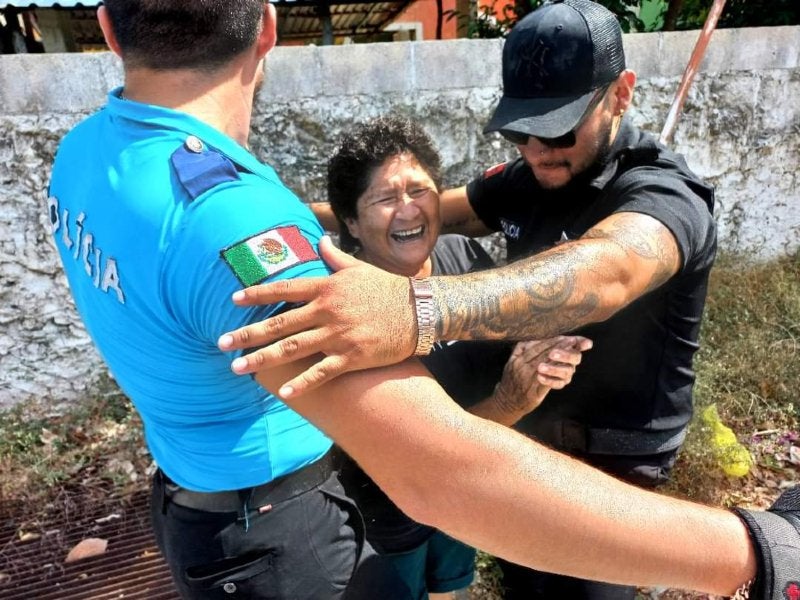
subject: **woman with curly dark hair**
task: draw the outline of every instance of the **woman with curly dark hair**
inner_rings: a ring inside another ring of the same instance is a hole
[[[361,124],[345,135],[328,165],[328,192],[331,208],[339,224],[340,245],[346,250],[387,271],[413,277],[470,272],[492,266],[492,261],[477,241],[458,235],[440,235],[439,190],[441,179],[441,161],[430,138],[419,125],[404,117],[388,116]],[[511,344],[492,342],[463,342],[438,345],[423,361],[451,397],[474,413],[509,426],[539,405],[550,388],[561,388],[569,382],[582,353],[591,345],[585,338],[561,337],[519,344],[512,350]],[[408,585],[412,600],[429,597],[452,597],[450,593],[467,586],[473,578],[475,550],[436,530],[412,521],[397,508],[355,463],[347,459],[341,473],[347,492],[355,498],[365,518],[368,539],[379,553],[388,557],[387,566],[397,571]]]

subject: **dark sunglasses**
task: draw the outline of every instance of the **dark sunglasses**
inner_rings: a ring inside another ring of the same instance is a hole
[[[527,145],[529,137],[534,137],[542,144],[550,148],[558,149],[571,148],[576,144],[576,132],[583,124],[599,103],[610,86],[605,86],[597,89],[584,113],[574,128],[565,134],[557,137],[551,138],[536,136],[530,136],[529,134],[507,130],[500,130],[499,132],[504,139],[516,145]]]

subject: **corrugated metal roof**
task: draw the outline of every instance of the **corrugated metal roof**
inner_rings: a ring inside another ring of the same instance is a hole
[[[84,2],[77,0],[56,0],[50,1],[20,0],[0,0],[0,8],[7,5],[18,7],[29,7],[31,6],[44,8],[58,6],[62,7],[91,6],[97,6],[102,2]],[[299,3],[305,0],[272,0],[272,4],[278,4]]]
[[[0,0],[0,8],[7,5],[24,8],[31,7],[39,7],[43,8],[58,7],[66,8],[77,7],[97,7],[102,2],[98,1],[64,0],[41,1],[31,0]],[[305,1],[303,0],[272,0],[272,4],[285,4]]]
[[[273,0],[278,12],[278,24],[279,40],[307,40],[319,38],[323,33],[324,12],[329,12],[331,32],[335,36],[347,36],[368,35],[378,33],[414,0],[394,0],[379,2],[364,0],[342,0],[333,2],[314,0]],[[0,0],[0,8],[8,5],[20,8],[95,8],[100,2],[69,0],[41,1],[23,0]]]
[[[348,2],[333,2],[329,4],[332,33],[335,36],[346,36],[367,35],[379,32],[396,17],[412,0],[397,0],[381,2],[369,2],[355,0]],[[316,2],[308,0],[297,0],[289,3],[277,3],[279,40],[304,39],[319,37],[323,30],[323,22]]]

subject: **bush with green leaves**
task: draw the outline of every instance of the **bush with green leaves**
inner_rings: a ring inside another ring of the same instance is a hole
[[[617,16],[624,33],[649,30],[685,30],[702,28],[711,7],[711,0],[656,0],[656,15],[660,10],[661,16],[647,26],[640,17],[643,0],[596,0]],[[800,0],[727,0],[717,26],[719,28],[730,28],[793,25],[800,25]],[[467,36],[471,38],[495,38],[504,37],[522,17],[544,4],[545,0],[517,0],[498,9],[499,0],[493,0],[488,4],[480,5],[469,23]],[[456,18],[459,14],[454,10],[444,12],[446,19]]]

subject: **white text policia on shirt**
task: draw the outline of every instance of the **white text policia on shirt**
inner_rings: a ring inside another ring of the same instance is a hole
[[[81,260],[83,264],[85,273],[92,278],[94,287],[106,293],[110,289],[115,292],[119,302],[124,304],[125,300],[115,258],[103,258],[101,249],[95,245],[94,236],[90,231],[84,232],[85,213],[79,213],[72,223],[74,227],[74,236],[71,237],[70,224],[70,216],[68,208],[59,213],[58,199],[51,195],[48,199],[48,210],[51,226],[51,232],[54,236],[61,229],[61,240],[67,249],[72,251],[72,257],[76,260]]]

